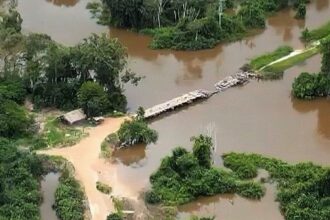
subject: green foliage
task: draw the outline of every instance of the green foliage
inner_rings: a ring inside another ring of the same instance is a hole
[[[98,190],[103,193],[106,194],[111,194],[112,190],[112,188],[106,184],[105,184],[101,182],[97,181],[96,184],[96,186],[97,190]]]
[[[241,9],[239,10],[238,15],[242,20],[245,27],[250,28],[265,28],[266,23],[266,19],[265,12],[263,9],[261,4],[257,2],[253,1],[246,1],[243,5]]]
[[[210,168],[211,166],[212,160],[211,162],[212,151],[212,147],[213,145],[212,140],[210,137],[202,135],[201,135],[197,137],[193,137],[194,144],[193,147],[193,154],[195,158],[197,158],[199,165],[206,168]]]
[[[4,77],[0,78],[0,99],[8,99],[14,101],[19,104],[23,104],[25,100],[26,94],[27,93],[23,83],[22,79],[17,75],[10,74],[5,72]]]
[[[271,74],[271,76],[279,78],[282,76],[283,76],[283,71],[284,71],[293,66],[304,61],[309,58],[315,55],[319,52],[319,48],[318,47],[314,47],[309,49],[297,55],[293,56],[289,58],[273,64],[268,66],[264,69],[262,70],[262,74],[272,73]]]
[[[156,131],[149,128],[147,123],[143,121],[136,120],[128,121],[128,120],[123,123],[118,131],[118,137],[121,144],[131,146],[137,144],[142,144],[140,143],[147,144],[154,143],[158,140],[158,135]]]
[[[84,220],[84,211],[85,209],[83,201],[84,199],[84,195],[82,190],[79,184],[73,177],[64,175],[60,179],[60,183],[56,191],[55,196],[55,203],[54,207],[56,211],[58,217],[63,220]]]
[[[330,36],[330,22],[328,22],[320,27],[312,30],[305,29],[302,33],[302,34],[301,38],[305,41],[307,42],[316,41],[328,36],[329,34]]]
[[[145,202],[147,202],[149,204],[159,204],[161,201],[160,197],[153,191],[149,191],[145,193]]]
[[[87,116],[87,117],[91,117],[103,115],[109,111],[110,102],[108,99],[107,94],[104,90],[104,88],[97,83],[89,81],[90,82],[85,82],[80,88],[78,92],[78,101],[79,105],[84,111]]]
[[[317,74],[310,74],[305,72],[300,74],[294,81],[292,85],[292,92],[295,97],[302,99],[312,99],[318,97],[325,97],[329,96],[330,92],[330,34],[329,36],[321,40],[321,52],[323,56],[322,61],[321,73]]]
[[[321,46],[322,60],[322,64],[321,71],[322,73],[330,75],[330,34],[329,36],[321,40]]]
[[[123,218],[120,214],[116,213],[113,213],[107,216],[107,220],[123,220]]]
[[[225,164],[235,172],[240,164],[247,164],[254,169],[266,169],[270,174],[271,180],[276,182],[277,190],[277,200],[279,201],[281,210],[284,215],[286,220],[292,220],[301,219],[305,220],[309,219],[318,220],[325,220],[330,218],[330,205],[325,201],[329,201],[330,195],[329,184],[330,186],[330,172],[329,168],[325,168],[309,163],[302,163],[294,165],[290,165],[282,161],[275,159],[263,157],[255,154],[244,154],[230,153],[223,156]],[[247,190],[240,191],[248,194],[251,193],[255,194],[254,190],[260,191],[257,186],[253,187],[249,186]]]
[[[19,13],[17,11],[9,9],[8,13],[1,15],[0,16],[0,57],[4,57],[9,54],[12,55],[20,47],[24,39],[24,36],[20,33],[21,29],[22,18],[21,18]]]
[[[61,147],[68,146],[72,145],[76,143],[86,136],[86,134],[82,129],[78,129],[62,124],[57,118],[49,117],[46,122],[45,125],[42,136],[42,139],[46,142],[48,146],[52,147],[56,147],[61,146]]]
[[[298,5],[297,10],[295,17],[295,18],[300,19],[304,19],[306,16],[306,4],[304,3],[302,3]]]
[[[241,39],[246,33],[246,29],[257,28],[265,28],[265,20],[267,14],[283,9],[289,5],[289,0],[258,0],[238,1],[237,13],[232,14],[224,12],[219,20],[219,13],[220,3],[216,0],[205,1],[201,0],[183,0],[177,1],[161,0],[157,1],[131,0],[126,0],[122,1],[116,0],[103,0],[101,4],[91,3],[88,7],[91,11],[94,17],[98,18],[99,23],[110,25],[117,27],[136,30],[154,36],[150,46],[154,49],[196,50],[212,48],[216,46],[219,42],[230,41]],[[224,9],[234,7],[236,1],[230,0],[221,3]],[[302,14],[302,9],[298,7],[299,14]],[[300,4],[306,3],[299,0]]]
[[[1,99],[0,102],[0,136],[9,138],[21,136],[30,133],[30,129],[34,123],[32,118],[27,112],[24,107],[19,106],[16,102],[9,100],[5,99]]]
[[[154,143],[158,140],[158,135],[157,131],[153,130],[154,129],[149,128],[147,123],[144,119],[144,110],[141,106],[137,112],[137,113],[136,117],[131,120],[125,120],[125,122],[121,124],[120,128],[117,133],[117,136],[119,141],[119,145],[128,146],[130,146],[138,144],[149,144]]]
[[[304,99],[312,99],[316,97],[325,97],[329,95],[330,93],[330,76],[325,74],[311,74],[304,72],[299,75],[294,81],[292,87],[292,91],[293,95],[297,98]]]
[[[264,194],[265,190],[260,184],[249,181],[243,182],[240,180],[235,172],[228,172],[227,170],[210,167],[211,156],[210,152],[212,141],[208,136],[200,136],[197,138],[193,138],[194,144],[194,152],[192,153],[180,147],[176,148],[172,151],[172,155],[164,158],[158,170],[150,176],[150,180],[153,190],[147,193],[148,197],[146,199],[147,202],[156,203],[160,202],[169,205],[177,205],[189,202],[201,196],[210,196],[223,193],[237,193],[245,197],[253,199],[260,199]]]
[[[126,109],[126,98],[123,94],[122,85],[129,82],[136,84],[140,78],[126,68],[127,62],[127,55],[122,45],[116,39],[109,39],[104,35],[101,36],[93,35],[74,47],[65,47],[55,43],[47,36],[38,34],[28,35],[25,45],[24,60],[27,64],[25,72],[23,76],[25,82],[25,86],[32,95],[33,102],[38,107],[54,107],[67,110],[71,110],[81,105],[90,117],[101,113],[115,110],[124,112]],[[78,95],[80,87],[80,99],[78,101]],[[90,81],[96,81],[94,85]]]
[[[253,58],[250,62],[250,66],[251,66],[253,70],[257,70],[277,60],[290,54],[293,50],[293,48],[289,46],[280,46],[282,47],[278,47],[275,51],[267,53],[263,55]]]
[[[39,205],[41,201],[41,197],[38,180],[43,173],[42,163],[40,158],[33,154],[20,151],[13,143],[8,140],[0,138],[0,219],[7,219],[24,220],[28,219],[35,220],[39,220]]]
[[[0,21],[0,28],[8,29],[10,28],[17,32],[20,32],[21,30],[21,25],[23,20],[18,12],[14,10],[10,9],[8,14],[2,16],[2,21]]]

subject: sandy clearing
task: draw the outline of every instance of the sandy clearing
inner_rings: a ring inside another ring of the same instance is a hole
[[[89,204],[92,217],[93,220],[99,220],[106,219],[106,217],[110,212],[114,211],[113,205],[110,197],[100,192],[96,188],[96,181],[101,181],[106,183],[113,187],[115,195],[133,197],[137,196],[134,192],[130,193],[130,190],[124,184],[117,180],[116,175],[116,169],[109,164],[106,160],[100,158],[100,147],[102,142],[109,134],[117,131],[126,118],[106,118],[104,122],[100,125],[92,128],[88,131],[90,135],[77,144],[71,147],[56,149],[52,149],[40,152],[40,153],[49,155],[62,156],[72,163],[75,168],[75,176],[81,183],[84,188]]]

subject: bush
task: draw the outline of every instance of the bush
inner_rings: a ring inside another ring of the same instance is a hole
[[[301,74],[294,80],[292,87],[292,91],[293,95],[297,98],[304,99],[312,99],[316,97],[321,97],[328,96],[330,93],[330,76],[329,76],[325,74],[310,74],[305,72]]]
[[[309,42],[319,40],[330,35],[330,22],[328,22],[320,27],[312,30],[305,29],[302,33],[302,34],[301,38],[307,42]]]
[[[121,124],[120,128],[117,133],[119,140],[121,145],[128,146],[130,146],[138,144],[149,144],[154,143],[158,140],[158,135],[156,131],[152,129],[149,128],[147,123],[145,121],[141,120],[134,119],[131,121],[126,120],[123,124]]]
[[[113,213],[107,216],[107,220],[123,220],[123,218],[120,214],[116,213]]]
[[[161,202],[161,200],[158,195],[154,192],[153,191],[149,191],[145,193],[145,201],[150,204],[157,204]]]
[[[68,177],[63,175],[60,179],[60,183],[56,191],[55,196],[55,202],[54,206],[57,215],[60,219],[65,220],[84,220],[84,211],[85,209],[83,199],[84,201],[84,195],[82,190],[78,182],[72,177],[68,176]]]
[[[112,190],[112,188],[106,184],[105,184],[101,182],[97,181],[96,184],[96,186],[97,190],[98,190],[103,193],[106,194],[111,194]]]
[[[254,199],[261,199],[265,194],[265,189],[260,183],[252,182],[242,182],[238,184],[237,189],[237,193],[242,196],[247,198]]]
[[[26,110],[13,101],[5,99],[0,99],[0,136],[12,138],[13,137],[23,136],[24,135],[30,133],[29,129],[30,129],[32,124],[34,123],[33,120]]]

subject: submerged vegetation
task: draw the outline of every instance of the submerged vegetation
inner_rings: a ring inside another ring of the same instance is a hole
[[[258,169],[267,170],[270,176],[262,182],[276,182],[277,191],[277,200],[280,204],[280,208],[286,220],[304,219],[313,220],[325,220],[330,218],[330,207],[329,203],[330,195],[330,169],[315,165],[311,163],[301,163],[292,165],[276,159],[264,157],[256,154],[230,153],[223,155],[224,166],[231,170],[226,170],[210,166],[210,160],[204,160],[211,157],[212,142],[210,137],[200,135],[194,139],[193,154],[180,147],[173,150],[172,155],[163,159],[160,168],[149,178],[152,185],[152,190],[146,193],[145,198],[146,202],[153,204],[162,203],[172,205],[177,205],[189,202],[200,196],[208,196],[223,193],[237,193],[244,197],[255,199],[260,199],[265,193],[264,188],[261,182],[254,182],[253,180],[258,174]],[[204,149],[197,154],[197,149]]]
[[[146,193],[145,201],[152,204],[163,203],[167,205],[177,205],[189,202],[200,196],[208,196],[225,193],[237,193],[242,196],[253,199],[259,199],[264,195],[265,190],[261,183],[248,180],[248,181],[240,179],[234,172],[230,172],[223,169],[212,167],[211,163],[212,141],[210,137],[201,135],[200,136],[193,138],[194,144],[192,154],[183,148],[179,147],[173,150],[172,155],[164,158],[158,170],[149,178],[152,185],[152,190]]]
[[[154,36],[150,46],[155,49],[196,50],[211,48],[224,41],[233,41],[241,38],[249,34],[249,29],[260,29],[265,28],[267,15],[285,8],[292,4],[297,11],[296,17],[300,19],[305,17],[307,0],[296,0],[292,1],[286,0],[279,1],[275,0],[250,0],[241,2],[232,0],[219,1],[215,0],[206,1],[198,0],[188,0],[172,1],[166,0],[140,1],[126,0],[122,1],[116,0],[102,0],[102,3],[91,2],[86,6],[98,20],[98,23],[123,28],[132,29]],[[228,10],[233,8],[236,10]]]
[[[233,172],[237,173],[244,178],[251,178],[256,176],[255,170],[264,169],[269,172],[271,180],[276,182],[277,190],[277,200],[279,201],[281,210],[284,215],[286,220],[294,220],[298,219],[307,220],[325,220],[330,218],[330,207],[329,203],[330,195],[330,169],[321,167],[310,163],[302,163],[294,165],[290,165],[280,160],[269,158],[254,154],[244,154],[230,153],[223,156],[225,166],[233,170]],[[242,172],[242,170],[251,170],[247,173],[255,173],[251,176],[246,174],[246,171]]]

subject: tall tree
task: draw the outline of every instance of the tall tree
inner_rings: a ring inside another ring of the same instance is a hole
[[[322,65],[321,69],[322,73],[329,74],[330,76],[330,36],[327,37],[321,41],[321,51],[323,55],[322,60]]]
[[[206,168],[210,168],[212,164],[211,158],[212,154],[212,146],[213,146],[212,142],[212,138],[208,136],[202,135],[198,135],[200,136],[194,137],[191,139],[194,141],[193,150],[193,155],[198,159],[199,163],[199,165],[204,167]]]

